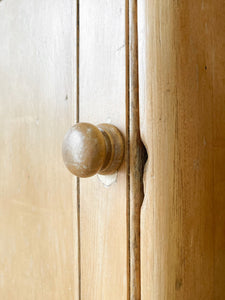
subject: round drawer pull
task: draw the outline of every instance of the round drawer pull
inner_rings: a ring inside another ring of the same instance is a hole
[[[62,149],[63,159],[66,166],[71,173],[79,177],[89,177],[98,174],[104,175],[113,174],[120,166],[123,160],[124,154],[124,140],[122,135],[116,127],[110,124],[100,124],[96,126],[89,123],[76,123],[67,133],[64,139]]]

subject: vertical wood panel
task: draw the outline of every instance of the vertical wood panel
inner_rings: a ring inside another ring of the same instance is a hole
[[[225,295],[224,283],[225,273],[224,263],[225,243],[224,235],[225,225],[224,219],[225,169],[224,119],[225,103],[225,71],[224,5],[223,1],[141,1],[142,15],[145,21],[145,26],[140,19],[140,47],[146,47],[140,51],[146,55],[140,66],[141,114],[141,127],[143,139],[148,150],[149,159],[145,175],[145,199],[142,207],[141,224],[142,266],[142,299],[196,299],[213,300],[224,299]]]
[[[213,4],[211,19],[213,30],[213,48],[214,48],[212,61],[213,83],[213,108],[212,112],[213,116],[213,159],[214,181],[214,201],[215,209],[214,217],[215,227],[214,235],[215,243],[214,247],[215,255],[215,300],[223,300],[225,297],[225,225],[225,34],[224,36],[225,28],[225,8],[224,1],[220,0]]]
[[[85,121],[97,124],[110,121],[115,125],[125,134],[126,122],[126,95],[125,36],[125,1],[81,0],[80,5],[80,122]],[[127,299],[127,248],[126,203],[126,181],[125,166],[121,167],[116,183],[107,188],[99,180],[97,176],[80,180],[80,184],[81,256],[81,298],[86,300]]]
[[[74,198],[74,180],[63,165],[61,154],[61,144],[64,134],[74,120],[74,100],[73,58],[75,47],[74,24],[75,12],[74,6],[70,0],[63,1],[25,0],[17,1],[7,0],[0,2],[0,123],[1,130],[0,140],[0,298],[13,300],[40,299],[77,299],[76,252],[76,213]]]
[[[128,187],[129,193],[128,200],[129,198],[129,286],[129,300],[141,300],[140,255],[140,217],[141,207],[144,195],[143,194],[143,178],[144,152],[141,141],[140,134],[139,102],[139,89],[138,66],[138,37],[137,14],[138,14],[137,7],[137,0],[130,0],[128,4],[129,23],[128,44],[129,45],[127,51],[129,60],[128,69],[129,86],[128,91],[128,110],[127,114],[128,124],[128,152],[129,162],[128,173],[129,183]]]

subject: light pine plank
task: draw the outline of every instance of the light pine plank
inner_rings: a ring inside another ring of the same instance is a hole
[[[141,128],[142,136],[148,150],[149,159],[146,168],[144,181],[145,185],[145,199],[142,207],[141,222],[142,299],[184,299],[222,300],[225,296],[224,282],[225,274],[225,242],[224,238],[225,184],[225,101],[225,73],[224,2],[220,1],[140,1],[141,14],[140,25],[140,53],[145,57],[140,62]]]
[[[125,1],[81,0],[80,5],[80,109],[80,121],[85,121],[97,124],[110,121],[125,134],[126,128],[126,82],[125,37]],[[127,247],[126,174],[124,164],[119,172],[116,183],[107,188],[99,180],[97,176],[86,179],[81,179],[80,184],[81,256],[81,299],[90,300],[111,300],[118,299],[123,300],[127,299]]]
[[[75,18],[76,14],[73,2],[69,0],[64,1],[24,0],[18,1],[8,0],[0,2],[0,104],[0,215],[0,299],[19,300],[43,299],[47,300],[68,299],[78,299],[77,276],[76,208],[74,184],[74,180],[63,165],[61,154],[61,144],[64,134],[74,121],[74,91],[75,84],[73,76],[75,66],[73,60],[75,49]]]

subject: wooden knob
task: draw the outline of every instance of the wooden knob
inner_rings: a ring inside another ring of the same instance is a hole
[[[67,133],[63,142],[62,151],[64,163],[71,173],[79,177],[89,177],[95,175],[96,173],[104,175],[113,174],[120,166],[123,160],[124,154],[124,141],[121,133],[116,127],[110,124],[100,124],[96,126],[89,123],[76,123]]]

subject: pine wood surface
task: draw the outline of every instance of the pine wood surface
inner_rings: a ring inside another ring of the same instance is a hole
[[[74,6],[70,0],[62,1],[55,0],[45,1],[26,0],[16,1],[9,0],[0,2],[0,125],[1,129],[0,138],[0,300],[26,300],[43,299],[47,300],[77,299],[77,273],[76,211],[74,199],[74,179],[63,165],[61,153],[61,145],[64,134],[74,120],[74,93],[75,83],[73,77],[73,59],[75,51],[75,42],[74,23],[76,15]]]
[[[224,1],[198,1],[140,1],[139,32],[141,132],[143,140],[147,148],[149,158],[144,175],[145,197],[141,214],[141,266],[142,300],[178,299],[187,300],[193,299],[218,300],[225,298],[225,240],[224,236],[225,224],[225,121],[225,72],[225,36]]]
[[[126,71],[125,48],[125,3],[118,0],[112,1],[85,0],[80,2],[79,25],[79,118],[79,122],[90,122],[95,125],[102,123],[110,122],[120,130],[125,137],[126,129]],[[102,300],[127,299],[127,219],[126,215],[127,197],[125,163],[119,170],[116,182],[106,188],[97,176],[84,179],[80,179],[80,229],[81,299],[89,300]]]

